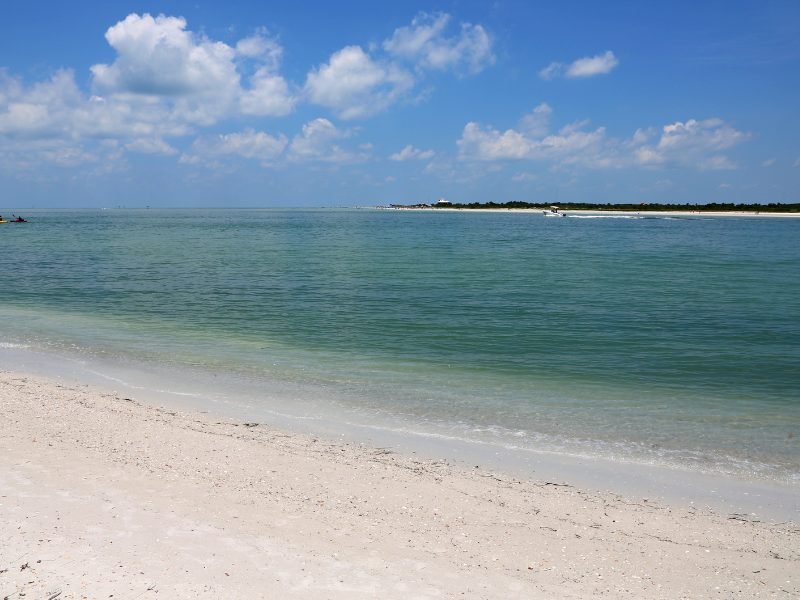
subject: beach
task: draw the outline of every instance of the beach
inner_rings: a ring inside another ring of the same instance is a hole
[[[102,3],[77,11],[69,3],[7,3],[0,39],[0,354],[0,600],[296,599],[305,600],[662,600],[800,598],[800,137],[798,69],[800,2],[573,5],[520,2],[372,3],[232,2],[218,3]]]
[[[7,597],[60,598],[236,597],[337,598],[626,598],[795,597],[799,592],[800,530],[795,522],[768,522],[749,515],[719,513],[701,506],[669,505],[654,499],[582,490],[558,480],[521,479],[494,469],[399,454],[387,449],[274,429],[267,424],[221,419],[210,413],[176,411],[82,384],[6,371],[0,373],[0,392],[5,417],[0,423],[0,522],[6,523],[0,559],[0,594]]]

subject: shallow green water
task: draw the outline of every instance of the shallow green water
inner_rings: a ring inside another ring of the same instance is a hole
[[[363,210],[78,210],[30,212],[28,224],[0,227],[0,346],[25,347],[222,373],[258,382],[291,384],[297,392],[290,402],[302,405],[304,388],[328,391],[336,404],[375,424],[502,445],[617,458],[788,480],[800,478],[800,219],[543,218],[540,214],[499,213],[474,214]]]

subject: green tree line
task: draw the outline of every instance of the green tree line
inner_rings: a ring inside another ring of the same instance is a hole
[[[742,212],[768,212],[795,213],[800,212],[800,203],[739,204],[727,203],[692,204],[658,204],[624,203],[607,204],[572,202],[558,204],[561,210],[597,210],[620,211],[634,211],[638,212],[655,211]],[[502,203],[491,202],[485,203],[472,203],[466,204],[454,203],[443,206],[432,205],[432,208],[491,209],[549,209],[549,204],[534,203],[519,201]]]

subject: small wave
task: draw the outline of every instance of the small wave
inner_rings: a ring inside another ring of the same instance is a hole
[[[153,388],[134,384],[122,379],[95,370],[87,369],[87,372],[107,380],[115,382],[130,389],[150,391],[155,393],[185,397],[200,398],[206,398],[206,395],[201,393],[177,391],[168,389]]]
[[[0,349],[26,349],[31,347],[30,345],[7,342],[0,342]]]
[[[660,449],[654,452],[638,443],[621,441],[611,442],[561,439],[557,436],[542,435],[531,432],[508,430],[502,427],[473,428],[470,432],[458,433],[441,433],[410,426],[396,426],[372,423],[346,421],[346,425],[362,429],[414,437],[439,440],[445,442],[466,444],[478,447],[496,448],[516,453],[553,456],[592,461],[599,459],[617,463],[664,468],[676,471],[701,473],[794,484],[800,481],[800,473],[783,465],[732,456],[726,453],[711,455],[699,450]],[[495,439],[473,437],[470,433],[495,433]],[[517,439],[503,439],[503,434]]]
[[[566,214],[565,216],[570,218],[585,219],[643,219],[647,217],[635,215],[580,215]]]

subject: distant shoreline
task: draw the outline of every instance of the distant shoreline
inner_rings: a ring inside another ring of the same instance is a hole
[[[577,209],[561,208],[560,213],[567,215],[637,216],[670,217],[737,217],[760,218],[764,217],[777,218],[800,218],[800,212],[731,211],[693,210],[642,210],[598,209]],[[380,206],[375,208],[385,210],[419,211],[434,212],[490,213],[543,213],[546,209],[541,207],[531,208],[501,208],[497,207],[477,208],[451,207],[393,206]]]

